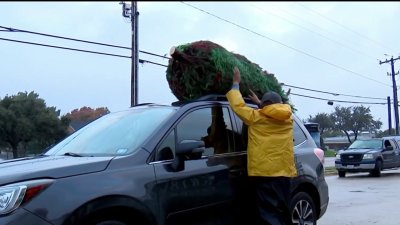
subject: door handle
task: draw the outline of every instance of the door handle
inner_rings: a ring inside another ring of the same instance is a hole
[[[233,169],[229,171],[231,172],[230,173],[231,175],[236,177],[241,176],[245,173],[244,172],[242,169]]]

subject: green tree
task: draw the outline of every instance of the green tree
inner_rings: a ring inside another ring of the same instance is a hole
[[[395,134],[395,130],[396,129],[392,128],[390,134],[390,135],[389,134],[389,129],[387,129],[383,131],[379,131],[377,135],[375,136],[378,137],[383,137],[387,136],[394,135]]]
[[[87,121],[92,121],[106,114],[110,113],[110,112],[107,107],[102,107],[94,109],[84,106],[79,109],[75,109],[71,111],[72,112],[66,114],[66,118],[67,116],[70,120]]]
[[[370,130],[378,130],[382,126],[382,122],[378,120],[374,120],[369,107],[365,107],[361,105],[361,106],[348,107],[344,107],[336,106],[334,111],[332,115],[335,123],[335,127],[345,133],[348,139],[349,143],[351,143],[350,134],[350,130],[354,135],[354,140],[357,140],[358,135],[361,131]]]
[[[75,109],[65,115],[70,121],[70,126],[71,130],[69,131],[70,133],[75,131],[100,117],[109,113],[111,113],[110,112],[107,107],[102,107],[94,109],[84,106],[79,109]]]
[[[19,92],[17,95],[7,96],[0,100],[0,143],[6,143],[12,150],[14,159],[19,157],[19,149],[25,151],[27,146],[36,146],[38,150],[42,149],[49,145],[56,143],[67,135],[67,127],[69,123],[69,119],[65,117],[58,119],[59,111],[54,107],[47,107],[45,101],[39,98],[39,95],[33,92],[28,93],[26,92]]]
[[[308,121],[308,122],[312,122],[320,124],[319,125],[320,133],[321,137],[324,133],[324,131],[331,130],[333,130],[335,125],[332,115],[325,113],[318,113],[318,114],[314,116],[314,117],[310,115]]]

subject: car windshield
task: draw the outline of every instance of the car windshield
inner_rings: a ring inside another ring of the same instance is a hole
[[[377,149],[382,148],[382,140],[357,140],[351,144],[348,149]]]
[[[82,156],[112,156],[129,154],[137,150],[140,146],[175,110],[173,107],[147,107],[140,108],[108,114],[94,121],[72,134],[45,153],[45,155],[59,155]]]

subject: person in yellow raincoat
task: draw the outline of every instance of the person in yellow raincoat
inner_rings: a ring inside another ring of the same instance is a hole
[[[240,77],[240,72],[236,66],[233,71],[233,83],[232,88],[226,95],[232,109],[238,116],[248,127],[248,175],[255,192],[256,204],[260,218],[260,223],[269,225],[292,224],[289,208],[290,186],[291,178],[297,175],[294,159],[293,126],[292,112],[290,104],[283,104],[280,96],[276,93],[271,91],[264,94],[261,100],[253,93],[249,97],[260,106],[260,109],[254,109],[246,105],[241,94],[239,89]]]

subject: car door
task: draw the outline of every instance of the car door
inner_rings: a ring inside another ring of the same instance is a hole
[[[383,161],[384,159],[383,166],[385,168],[392,168],[396,166],[396,155],[395,157],[396,150],[397,148],[395,143],[394,140],[390,139],[388,139],[384,140],[383,148],[385,149],[382,151]],[[387,145],[388,146],[393,148],[390,150],[386,150]]]
[[[233,224],[234,220],[232,210],[236,192],[234,186],[236,177],[243,176],[238,168],[245,166],[235,155],[234,131],[228,108],[217,105],[206,107],[201,107],[189,111],[175,124],[157,148],[156,160],[153,164],[155,169],[156,179],[156,187],[159,194],[160,215],[165,218],[166,224],[227,224]],[[186,158],[181,165],[177,166],[178,161],[176,151],[181,143],[194,142],[204,141],[204,145],[199,154]]]
[[[396,145],[395,152],[395,167],[400,167],[400,140],[395,140],[395,147]]]

